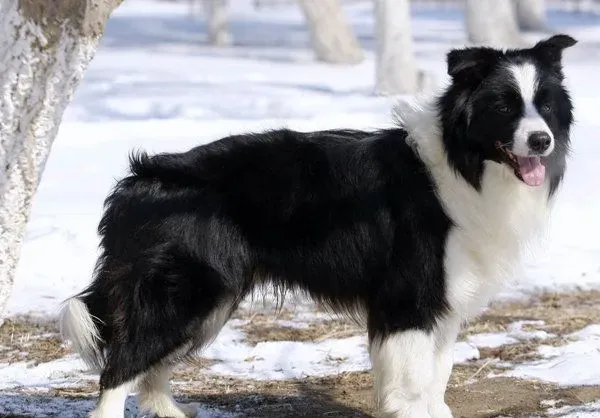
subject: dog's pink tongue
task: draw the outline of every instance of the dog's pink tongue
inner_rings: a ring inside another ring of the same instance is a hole
[[[539,186],[543,184],[545,177],[545,166],[541,162],[539,157],[535,156],[531,157],[517,157],[518,162],[519,166],[519,171],[521,176],[526,184],[530,186]]]

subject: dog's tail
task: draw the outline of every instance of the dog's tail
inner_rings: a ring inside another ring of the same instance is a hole
[[[98,328],[85,302],[80,297],[76,296],[65,301],[62,307],[60,317],[60,331],[63,339],[71,342],[75,351],[79,354],[86,364],[94,371],[101,371],[104,361],[102,353],[102,342]]]

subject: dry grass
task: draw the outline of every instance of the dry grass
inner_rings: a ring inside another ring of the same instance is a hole
[[[515,363],[530,361],[538,358],[537,349],[541,344],[556,346],[565,344],[567,340],[566,335],[594,323],[600,323],[600,291],[590,291],[566,294],[544,293],[526,302],[495,303],[479,318],[467,326],[461,333],[460,338],[464,339],[471,335],[486,332],[504,332],[510,323],[521,320],[543,321],[544,325],[534,324],[524,324],[522,330],[527,331],[542,330],[557,336],[542,340],[528,340],[493,348],[479,348],[481,359],[494,358]]]
[[[40,324],[42,323],[34,323],[18,320],[7,320],[0,329],[0,363],[12,363],[22,361],[32,361],[35,365],[40,363],[47,362],[60,358],[66,355],[68,351],[61,342],[56,324],[52,323]]]
[[[550,333],[562,335],[573,332],[593,323],[600,323],[600,291],[594,290],[585,292],[567,293],[543,293],[526,302],[519,301],[492,304],[481,317],[467,326],[461,334],[462,337],[483,332],[500,332],[506,330],[506,326],[512,322],[520,320],[542,320],[546,324],[542,327],[534,327],[538,329],[542,329]]]
[[[362,334],[365,332],[351,323],[343,320],[334,319],[309,323],[307,327],[299,327],[285,326],[262,316],[261,318],[255,318],[241,327],[246,336],[245,341],[248,344],[253,346],[260,342],[269,341],[303,341],[318,342],[330,338],[343,338]]]

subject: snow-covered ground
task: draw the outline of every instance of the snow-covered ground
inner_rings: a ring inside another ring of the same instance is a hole
[[[538,348],[539,355],[544,359],[519,366],[507,375],[524,378],[532,378],[564,385],[600,385],[600,374],[596,366],[600,364],[600,325],[596,324],[585,328],[568,336],[572,341],[563,346],[556,347],[543,345]]]
[[[207,47],[203,22],[189,18],[186,3],[160,3],[148,0],[127,0],[111,18],[102,44],[66,114],[36,196],[8,314],[54,317],[61,301],[88,284],[97,253],[96,229],[104,198],[116,179],[124,173],[128,151],[138,147],[154,152],[182,150],[232,133],[284,126],[304,130],[332,127],[377,128],[391,125],[390,107],[394,99],[374,96],[373,23],[369,1],[349,6],[346,10],[368,55],[364,63],[354,66],[335,66],[316,63],[310,50],[308,34],[299,9],[289,6],[255,12],[249,0],[232,1],[232,24],[235,46],[224,50]],[[542,290],[573,290],[600,287],[600,117],[600,17],[552,12],[549,19],[556,31],[566,31],[581,42],[565,53],[565,70],[575,103],[577,123],[573,130],[573,152],[566,180],[558,200],[548,242],[542,254],[526,264],[522,273],[507,287],[500,297],[515,297]],[[369,367],[364,338],[331,339],[319,343],[269,342],[252,347],[236,341],[237,330],[229,324],[204,356],[221,360],[209,369],[213,373],[260,379],[274,379],[329,374],[345,370],[362,370]],[[593,325],[573,335],[573,341],[563,347],[549,347],[543,352],[544,360],[515,369],[510,373],[565,384],[600,383],[600,331]],[[445,81],[445,52],[466,43],[461,13],[456,10],[437,12],[428,8],[413,11],[413,29],[419,63],[439,84]],[[30,368],[23,364],[0,367],[0,390],[24,386],[41,388],[73,382],[74,375],[81,379],[79,359],[72,357]],[[457,345],[456,362],[478,357],[477,347],[493,347],[533,337],[516,324],[504,334],[483,334]],[[266,360],[247,362],[249,357]]]

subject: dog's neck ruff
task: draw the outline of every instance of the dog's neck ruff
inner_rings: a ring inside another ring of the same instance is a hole
[[[398,126],[402,129],[406,130],[408,134],[406,141],[419,156],[424,163],[428,166],[434,165],[447,158],[442,141],[442,130],[434,99],[430,98],[418,98],[411,101],[406,100],[397,103],[392,110],[393,117]]]

